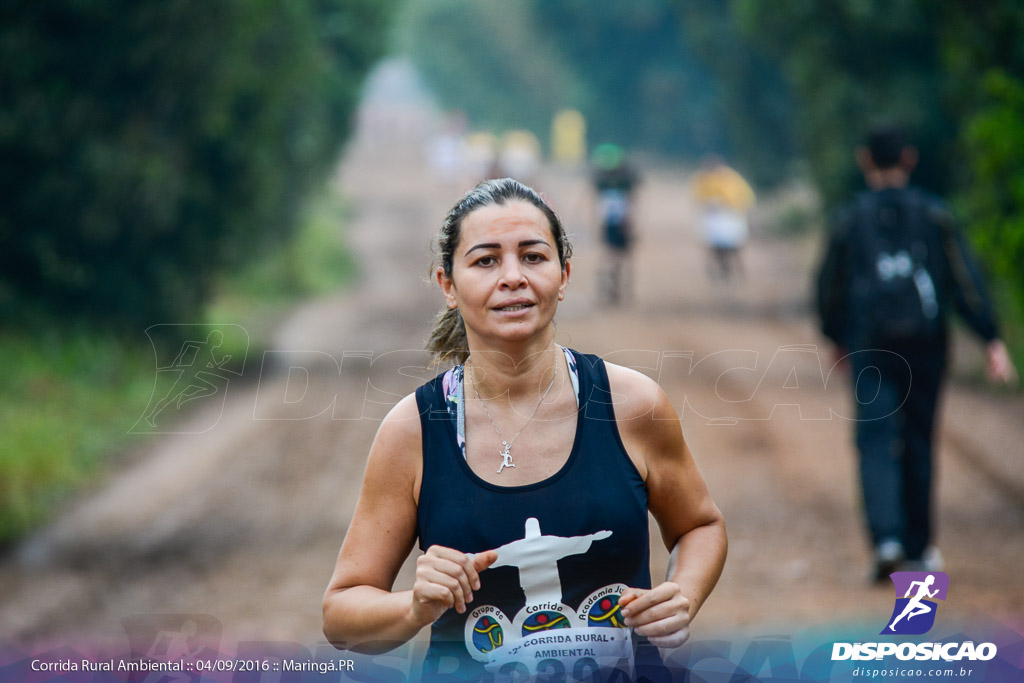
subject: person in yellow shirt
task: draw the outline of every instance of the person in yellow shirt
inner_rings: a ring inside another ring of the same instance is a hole
[[[749,235],[747,215],[755,200],[755,194],[747,182],[738,172],[726,165],[720,157],[708,156],[693,179],[693,193],[700,207],[700,220],[703,239],[708,246],[710,254],[709,269],[712,277],[728,281],[734,273],[742,274],[740,251],[746,242]]]

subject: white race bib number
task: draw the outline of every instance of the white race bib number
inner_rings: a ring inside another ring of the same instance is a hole
[[[517,681],[529,677],[538,676],[551,680],[608,682],[617,681],[629,681],[633,668],[633,649],[629,629],[572,627],[549,630],[508,643],[491,652],[485,668],[496,676],[496,681]]]

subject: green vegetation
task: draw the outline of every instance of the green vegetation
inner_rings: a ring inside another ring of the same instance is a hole
[[[5,359],[5,380],[0,386],[0,421],[4,426],[4,436],[0,443],[0,546],[42,521],[64,494],[78,486],[113,449],[119,446],[147,403],[153,388],[153,354],[138,344],[128,344],[92,330],[51,326],[46,331],[30,330],[0,333],[0,351]]]
[[[153,358],[141,332],[153,323],[207,321],[243,323],[259,346],[293,297],[329,290],[355,268],[337,247],[344,207],[323,185],[346,137],[363,76],[387,47],[392,15],[400,17],[399,44],[413,57],[446,106],[465,110],[476,127],[529,129],[546,141],[553,113],[568,106],[585,113],[591,144],[612,140],[635,150],[690,162],[711,151],[723,154],[762,189],[815,186],[826,214],[862,184],[851,154],[869,124],[880,119],[904,123],[923,156],[914,182],[948,197],[987,267],[1006,318],[1005,335],[1021,365],[1024,353],[1024,4],[1011,0],[966,3],[961,0],[635,0],[629,3],[596,3],[591,0],[435,0],[400,4],[384,0],[310,0],[132,3],[114,0],[11,2],[0,25],[0,175],[5,201],[0,217],[0,348],[8,375],[0,390],[0,539],[8,539],[42,519],[54,500],[120,445],[153,390]],[[799,232],[817,221],[818,204],[801,197],[774,214],[779,231]]]
[[[770,237],[789,238],[810,235],[815,231],[820,230],[823,218],[819,197],[815,189],[805,182],[796,182],[759,196],[755,208],[756,213],[753,222],[762,229],[762,234]]]
[[[721,152],[762,190],[785,186],[795,178],[811,181],[821,196],[825,216],[864,184],[852,156],[871,124],[891,121],[906,126],[921,156],[914,183],[948,198],[1004,298],[1007,338],[1014,339],[1024,324],[1024,5],[1014,0],[965,3],[960,0],[779,0],[641,0],[629,3],[596,3],[585,0],[532,0],[516,4],[489,0],[440,0],[410,4],[402,18],[403,44],[447,105],[464,109],[475,125],[492,128],[527,127],[544,140],[554,111],[574,106],[586,115],[591,144],[610,139],[631,148],[691,162],[705,152]],[[785,231],[807,223],[807,215],[780,216]]]
[[[4,357],[5,380],[0,386],[0,545],[44,521],[55,505],[89,478],[110,455],[133,443],[129,434],[155,391],[165,392],[144,330],[156,323],[229,322],[244,325],[259,344],[289,301],[339,285],[353,269],[340,242],[344,208],[334,194],[323,189],[345,140],[365,73],[385,51],[394,4],[388,0],[314,0],[130,3],[113,0],[7,3],[0,26],[0,152],[4,205],[0,213],[0,354]],[[182,339],[160,339],[173,347]]]
[[[718,0],[689,0],[676,3],[682,34],[710,75],[714,95],[717,101],[715,122],[722,127],[731,145],[720,151],[760,189],[771,189],[782,187],[803,175],[798,150],[793,97],[778,60],[769,57],[760,45],[748,39],[730,11],[729,3]]]
[[[760,57],[753,48],[743,48],[732,54],[729,78],[715,78],[703,55],[735,41],[737,32],[711,1],[698,3],[720,20],[711,28],[694,21],[665,0],[635,0],[628,3],[596,3],[589,0],[531,0],[514,4],[497,0],[438,0],[427,3],[408,3],[400,19],[399,46],[408,52],[447,107],[464,110],[475,125],[496,132],[509,128],[527,128],[546,141],[554,113],[569,106],[585,114],[590,143],[612,142],[659,156],[691,160],[712,152],[735,158],[737,166],[765,188],[787,179],[779,166],[779,157],[794,157],[793,137],[788,130],[789,111],[784,81],[776,64]],[[765,136],[749,122],[770,122],[774,133]],[[738,111],[737,103],[749,111],[745,119]]]
[[[875,122],[892,121],[907,126],[922,154],[915,182],[945,195],[951,179],[951,148],[956,135],[956,113],[944,104],[952,91],[940,55],[940,34],[936,23],[942,15],[929,11],[929,3],[916,0],[870,1],[851,0],[823,3],[788,1],[768,5],[750,0],[734,0],[729,3],[732,20],[744,37],[780,63],[794,99],[795,126],[802,153],[827,206],[832,208],[864,185],[852,157],[867,128]]]
[[[357,265],[344,244],[344,227],[349,217],[347,205],[335,187],[325,187],[323,192],[313,198],[304,213],[300,230],[293,240],[278,251],[267,254],[222,278],[216,294],[207,308],[206,319],[210,324],[229,323],[243,324],[249,334],[249,357],[257,357],[270,341],[270,337],[281,318],[299,299],[323,294],[336,290],[353,280],[357,274]],[[245,350],[225,347],[222,351],[241,359]]]
[[[6,203],[0,221],[0,307],[10,315],[30,302],[69,317],[130,331],[155,323],[197,319],[221,275],[286,244],[293,237],[299,211],[336,162],[365,72],[384,52],[393,3],[386,0],[286,0],[256,3],[246,0],[200,3],[55,0],[43,3],[22,2],[0,22],[0,60],[5,65],[0,103],[0,153]]]
[[[139,440],[129,433],[149,403],[151,395],[162,395],[171,387],[155,370],[154,354],[144,337],[125,339],[83,324],[70,325],[54,320],[0,333],[0,353],[5,359],[5,381],[0,384],[0,424],[4,425],[4,438],[0,440],[0,547],[42,522],[65,497],[90,479],[110,456]],[[311,203],[294,241],[286,248],[269,255],[223,279],[206,317],[210,322],[240,324],[250,333],[249,359],[259,357],[281,315],[302,298],[335,290],[355,276],[355,266],[342,241],[346,209],[335,191],[325,188]],[[242,360],[246,350],[225,345],[219,351]]]
[[[967,4],[954,0],[845,0],[833,2],[730,0],[730,18],[746,39],[779,61],[793,94],[799,143],[828,210],[863,185],[850,156],[870,124],[883,120],[906,126],[922,157],[913,182],[948,197],[992,277],[1002,305],[1005,333],[1019,364],[1024,358],[1019,340],[1024,329],[1024,39],[1024,6],[1011,0]]]

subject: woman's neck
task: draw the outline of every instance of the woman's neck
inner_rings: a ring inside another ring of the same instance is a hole
[[[518,398],[534,398],[547,387],[558,373],[559,363],[558,359],[559,351],[552,334],[530,346],[497,348],[491,345],[476,345],[470,339],[469,379],[483,398],[490,398],[506,394],[512,402]]]

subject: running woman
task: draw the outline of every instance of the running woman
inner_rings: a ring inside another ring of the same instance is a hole
[[[637,676],[645,666],[660,666],[657,648],[676,648],[689,638],[691,622],[716,583],[724,564],[727,543],[724,523],[687,448],[675,410],[656,383],[639,373],[557,345],[553,319],[570,281],[570,246],[558,217],[534,190],[508,178],[483,182],[460,200],[447,215],[438,238],[441,262],[435,273],[446,303],[427,344],[439,361],[455,365],[399,402],[382,422],[370,452],[361,493],[324,600],[324,634],[336,646],[367,652],[386,652],[430,625],[431,637],[422,675],[429,679],[452,660],[460,663],[456,677],[473,680],[533,643],[575,660],[544,659],[549,675],[568,665],[577,673],[595,665],[590,655],[627,653]],[[649,565],[648,511],[653,514],[672,559],[667,579],[652,586]],[[416,541],[421,549],[412,590],[393,591],[395,576]],[[513,661],[500,670],[514,674],[531,665]],[[556,645],[570,640],[582,647]]]

